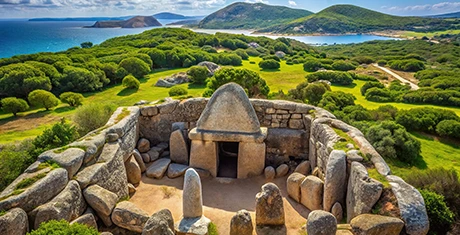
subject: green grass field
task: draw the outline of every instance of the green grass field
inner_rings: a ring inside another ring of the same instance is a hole
[[[32,110],[22,114],[16,118],[10,114],[0,113],[0,127],[4,125],[9,127],[0,129],[1,137],[0,144],[8,143],[34,137],[40,134],[45,128],[49,127],[63,117],[70,118],[75,111],[75,109],[62,104],[52,111]],[[141,80],[141,84],[139,90],[133,90],[125,89],[120,85],[115,85],[98,92],[84,94],[85,98],[84,103],[112,103],[118,106],[129,106],[141,100],[153,101],[162,99],[169,96],[168,92],[170,88],[162,88],[154,86],[158,79],[180,72],[186,71],[188,69],[176,69],[172,70],[162,70],[154,71],[145,78]],[[410,167],[398,162],[388,161],[394,173],[403,177],[415,170],[422,170],[428,168],[435,168],[440,167],[453,168],[460,172],[460,147],[453,144],[444,143],[431,137],[415,133],[411,134],[422,143],[422,152],[423,160],[416,164],[416,166]],[[295,65],[288,65],[283,61],[280,69],[267,71],[259,69],[258,64],[262,59],[257,57],[251,57],[250,60],[244,61],[242,67],[258,72],[267,82],[272,92],[276,92],[282,90],[286,93],[305,80],[305,73],[301,64]],[[421,105],[398,103],[380,103],[368,101],[360,94],[360,88],[366,82],[362,81],[355,81],[353,85],[349,86],[332,86],[332,91],[342,91],[353,94],[357,99],[355,103],[363,106],[369,109],[375,109],[381,106],[390,104],[400,109],[408,109],[422,107],[428,107],[443,108],[451,110],[460,115],[460,108],[441,107],[430,105]],[[205,89],[205,86],[198,86],[190,84],[184,84],[180,87],[188,88],[189,96],[200,97]],[[249,62],[254,60],[255,64]]]

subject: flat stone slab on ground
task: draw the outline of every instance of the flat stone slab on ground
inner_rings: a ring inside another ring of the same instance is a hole
[[[159,179],[163,178],[164,175],[167,170],[169,165],[171,162],[171,160],[167,158],[161,158],[153,163],[146,171],[146,173],[145,173],[147,177]]]
[[[179,177],[185,174],[185,172],[189,167],[190,166],[180,164],[172,163],[171,163],[168,168],[167,174],[168,178],[172,178],[171,179]]]
[[[176,230],[176,234],[179,235],[207,235],[208,233],[208,227],[211,222],[212,221],[207,218],[203,216],[202,217],[194,218],[183,218],[181,221],[177,223],[175,228]]]

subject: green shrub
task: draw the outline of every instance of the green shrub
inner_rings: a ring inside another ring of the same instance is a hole
[[[169,90],[169,96],[178,96],[187,95],[188,93],[187,89],[182,87],[175,86],[173,87]]]
[[[124,59],[120,62],[119,66],[125,69],[128,73],[129,74],[131,74],[137,78],[141,78],[149,73],[151,70],[148,64],[142,60],[136,57],[131,57],[129,58]]]
[[[139,89],[140,83],[140,81],[138,79],[131,75],[127,75],[129,76],[124,77],[122,81],[122,85],[127,88],[130,89]]]
[[[4,111],[4,112],[11,113],[15,116],[16,116],[18,112],[24,112],[28,110],[29,108],[29,106],[25,100],[13,97],[9,97],[1,100],[1,105]]]
[[[193,66],[187,71],[187,75],[189,75],[192,82],[196,84],[205,84],[209,74],[207,67],[203,66]]]
[[[80,44],[81,46],[81,48],[90,48],[94,45],[93,44],[92,42],[84,42]]]
[[[450,230],[452,225],[454,221],[454,214],[448,207],[443,196],[434,192],[426,190],[419,190],[424,199],[427,212],[430,224],[430,233],[435,234],[446,234]]]
[[[441,195],[443,195],[448,207],[457,215],[460,215],[460,200],[458,200],[460,197],[460,183],[457,171],[453,169],[448,170],[443,168],[438,168],[436,169],[427,169],[423,171],[417,171],[413,172],[407,176],[406,181],[410,184],[417,188],[431,191]]]
[[[425,65],[422,61],[415,59],[409,59],[405,60],[394,60],[389,62],[389,66],[393,69],[403,71],[412,72],[416,72],[425,69]]]
[[[59,98],[60,98],[61,102],[66,103],[73,107],[81,105],[84,98],[82,94],[78,93],[70,92],[64,92],[66,93],[62,93]]]
[[[254,61],[250,61],[250,64],[256,64],[256,62]]]
[[[392,92],[387,89],[376,87],[372,87],[368,89],[367,88],[365,95],[366,100],[368,100],[378,102],[393,102],[394,100],[392,96]]]
[[[401,110],[396,117],[397,122],[405,127],[409,130],[414,130],[419,131],[430,132],[434,133],[436,131],[436,127],[441,121],[448,120],[453,120],[460,121],[460,118],[452,111],[443,109],[429,108],[416,108],[408,110]]]
[[[384,88],[385,87],[382,83],[378,82],[367,82],[361,87],[360,91],[363,96],[365,95],[367,90],[374,87],[380,88]]]
[[[337,111],[339,111],[348,106],[355,105],[354,100],[356,100],[356,97],[355,97],[351,94],[340,91],[327,91],[323,96],[321,100],[317,106],[322,107],[332,112]]]
[[[349,85],[353,83],[353,79],[350,73],[346,72],[325,71],[319,71],[321,72],[317,72],[309,74],[306,77],[308,81],[309,82],[313,82],[321,80],[325,80],[329,81],[333,84],[345,85]]]
[[[323,65],[319,60],[315,59],[309,59],[307,60],[306,60],[303,66],[305,71],[310,72],[315,72],[321,68],[323,67]]]
[[[219,55],[219,63],[222,65],[229,65],[238,66],[242,65],[242,58],[239,56],[235,54],[229,53],[222,53],[220,54]]]
[[[77,125],[77,129],[80,135],[83,136],[89,132],[105,125],[115,110],[116,109],[113,105],[107,104],[95,103],[91,103],[86,105],[79,107],[74,115],[73,120]]]
[[[207,84],[207,88],[203,96],[208,97],[212,95],[219,87],[230,82],[234,82],[240,85],[244,88],[247,93],[249,97],[267,97],[270,91],[270,90],[264,79],[262,79],[258,73],[247,69],[224,68],[217,71],[216,72],[213,77],[210,78]]]
[[[99,233],[97,230],[91,227],[77,223],[70,225],[68,221],[62,220],[61,221],[51,220],[52,221],[45,222],[39,225],[41,226],[36,230],[31,231],[28,235],[62,235],[66,234],[83,235],[98,235]]]
[[[263,58],[261,59],[266,60],[271,60],[269,59],[275,60],[279,62],[281,62],[281,59],[275,55],[266,55],[261,57]]]
[[[259,67],[263,69],[279,69],[280,67],[280,63],[278,61],[271,59],[267,59],[269,60],[263,60],[260,62],[259,63]]]
[[[355,58],[351,59],[359,64],[371,64],[375,62],[375,59],[369,56],[356,56],[358,57],[353,57]]]
[[[355,70],[356,68],[356,66],[351,63],[343,61],[336,61],[331,65],[333,70],[340,71],[346,71]]]
[[[294,89],[289,91],[289,94],[292,98],[306,102],[313,105],[317,105],[321,100],[323,96],[326,92],[331,90],[329,85],[325,83],[320,82],[312,83],[305,82],[300,84]]]
[[[31,164],[35,161],[35,157],[34,157],[29,154],[29,150],[33,149],[33,145],[29,141],[25,141],[18,145],[8,145],[2,146],[2,150],[0,152],[0,191],[2,191],[12,182]]]
[[[382,60],[384,59],[380,60],[376,63],[380,66],[386,66],[388,62],[387,60]]]
[[[437,126],[436,127],[436,133],[442,136],[454,138],[460,138],[460,122],[455,120],[444,120],[440,122],[439,122]]]
[[[43,90],[36,90],[29,93],[28,97],[29,103],[33,106],[40,108],[44,107],[47,111],[48,110],[53,107],[55,107],[59,104],[59,100],[55,97],[55,95],[50,92]]]
[[[241,49],[238,49],[234,52],[239,56],[244,60],[245,60],[249,59],[249,55],[248,54],[245,50]]]
[[[42,134],[36,137],[33,141],[37,155],[47,150],[67,145],[71,143],[79,137],[77,130],[77,128],[68,122],[62,117],[61,121],[55,124],[50,128],[45,129]]]
[[[374,125],[369,128],[366,133],[366,137],[378,152],[385,158],[396,158],[403,162],[414,164],[416,160],[420,157],[421,149],[421,143],[415,139],[408,133],[404,127],[392,121],[384,121],[377,125]]]

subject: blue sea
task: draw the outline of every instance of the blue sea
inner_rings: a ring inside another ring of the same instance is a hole
[[[132,34],[137,34],[156,27],[148,28],[127,29],[117,28],[83,28],[83,26],[89,26],[95,23],[88,21],[64,22],[32,22],[25,20],[0,20],[0,58],[5,58],[20,54],[30,54],[40,52],[52,52],[63,51],[74,46],[78,46],[83,42],[89,41],[98,44],[110,38],[120,36]],[[290,37],[309,44],[323,45],[324,44],[334,44],[357,43],[373,40],[387,40],[391,38],[368,35],[346,35],[342,36],[300,36]],[[240,30],[196,30],[200,32],[211,33],[218,31],[224,32],[250,35],[252,31]],[[173,22],[172,20],[159,20],[163,25]],[[275,38],[278,36],[269,36]]]

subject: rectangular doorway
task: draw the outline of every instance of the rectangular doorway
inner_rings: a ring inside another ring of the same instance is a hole
[[[233,178],[237,178],[238,159],[239,143],[240,142],[220,142],[218,143],[219,147],[219,164],[217,177]]]

